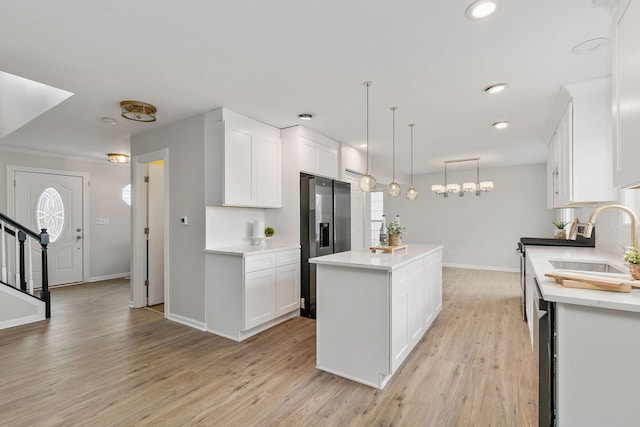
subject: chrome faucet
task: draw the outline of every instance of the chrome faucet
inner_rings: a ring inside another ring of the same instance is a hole
[[[617,209],[627,213],[630,218],[631,222],[631,245],[634,247],[638,247],[637,232],[637,225],[638,219],[635,213],[630,209],[622,205],[606,205],[597,208],[593,211],[588,220],[583,234],[584,237],[590,238],[594,227],[594,222],[599,213],[605,210],[612,209]]]

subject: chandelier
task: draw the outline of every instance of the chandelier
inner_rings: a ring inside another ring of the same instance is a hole
[[[461,197],[463,197],[465,193],[469,193],[474,192],[476,196],[480,196],[482,192],[486,192],[491,191],[494,187],[493,181],[480,181],[479,176],[479,158],[470,158],[468,159],[455,160],[449,161],[445,161],[444,185],[438,184],[431,186],[431,190],[437,194],[447,197],[451,194],[457,194]],[[465,182],[461,185],[456,183],[448,183],[447,176],[447,165],[451,163],[471,162],[476,161],[476,182]]]

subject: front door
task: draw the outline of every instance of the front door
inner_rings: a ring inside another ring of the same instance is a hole
[[[48,251],[49,285],[63,284],[83,281],[83,254],[84,250],[83,213],[83,176],[36,172],[14,170],[14,212],[16,221],[37,232],[46,227],[50,236]],[[40,245],[33,245],[33,274],[36,285],[41,283]]]

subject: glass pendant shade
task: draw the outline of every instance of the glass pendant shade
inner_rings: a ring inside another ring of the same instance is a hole
[[[416,188],[412,185],[411,185],[407,191],[406,194],[406,198],[409,200],[415,200],[418,196],[419,194]]]
[[[488,191],[493,189],[494,187],[493,181],[483,181],[479,183],[480,187],[480,190],[484,191]]]
[[[388,195],[393,197],[398,196],[401,192],[401,188],[399,184],[397,183],[395,179],[393,179],[391,183],[388,185],[387,190]]]
[[[450,193],[456,193],[460,192],[460,186],[461,185],[453,183],[455,184],[447,184],[446,189],[447,192]]]
[[[463,191],[466,192],[475,192],[477,189],[477,184],[474,182],[465,182],[467,183],[463,183]]]
[[[369,174],[368,170],[365,175],[360,181],[359,186],[362,192],[368,192],[370,191],[375,190],[377,183],[374,177]]]

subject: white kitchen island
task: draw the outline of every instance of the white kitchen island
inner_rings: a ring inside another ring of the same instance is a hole
[[[409,244],[408,248],[391,254],[365,251],[351,251],[314,258],[308,261],[317,265],[317,293],[316,297],[317,315],[317,368],[379,389],[383,388],[424,335],[442,308],[442,245]]]

